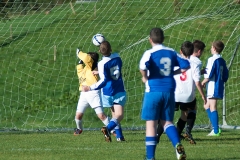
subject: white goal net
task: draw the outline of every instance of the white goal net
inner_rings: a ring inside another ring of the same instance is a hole
[[[76,128],[74,118],[79,94],[78,87],[78,81],[75,68],[77,60],[75,52],[77,47],[86,52],[99,50],[90,42],[93,35],[99,33],[103,34],[112,45],[113,51],[119,52],[123,60],[123,76],[128,97],[127,103],[125,107],[125,116],[122,124],[122,128],[140,129],[146,124],[140,118],[142,100],[144,88],[138,68],[138,64],[143,52],[151,47],[148,41],[149,30],[154,27],[161,27],[164,31],[166,36],[164,44],[179,51],[180,44],[184,41],[202,40],[207,46],[201,58],[205,67],[207,58],[211,56],[210,52],[211,42],[222,39],[226,47],[222,54],[228,65],[230,72],[230,78],[226,84],[225,99],[218,104],[220,124],[227,128],[237,128],[240,123],[240,73],[238,69],[240,65],[239,49],[240,37],[240,0],[210,0],[206,1],[196,0],[109,0],[90,0],[68,1],[49,1],[45,0],[29,1],[10,0],[0,2],[0,68],[0,130],[47,130],[54,129],[63,130]],[[89,108],[84,116],[84,129],[100,128],[102,124],[98,119],[93,110]],[[196,126],[206,126],[209,122],[200,97],[197,99],[198,109]],[[111,113],[106,109],[107,114]]]

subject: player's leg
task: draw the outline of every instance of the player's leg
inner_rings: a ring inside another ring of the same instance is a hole
[[[107,126],[107,129],[110,131],[114,129],[116,134],[117,141],[125,141],[122,131],[122,129],[120,123],[122,120],[124,116],[124,106],[126,102],[126,92],[120,92],[115,95],[110,97],[108,101],[108,105],[112,105],[114,107],[111,107],[112,117],[112,118]],[[106,103],[107,96],[104,96],[104,105],[105,107]],[[111,100],[113,101],[110,101]]]
[[[160,119],[158,122],[157,129],[157,143],[159,143],[161,135],[162,135],[164,131],[164,127],[163,129]],[[181,117],[180,117],[177,123],[177,128],[181,139],[181,135],[183,128],[184,130],[185,125],[184,121],[181,120]],[[175,111],[178,111],[180,107],[181,102],[180,104],[180,102],[175,102]],[[181,113],[182,115],[182,112]]]
[[[172,143],[173,146],[176,150],[177,159],[182,160],[186,159],[186,156],[184,148],[180,142],[180,138],[176,127],[174,126],[173,122],[175,106],[174,92],[168,92],[170,93],[165,92],[161,93],[164,95],[164,100],[162,104],[160,115],[161,119],[161,122],[164,128],[164,130],[168,137]]]
[[[207,113],[207,115],[211,124],[212,124],[211,117],[210,103],[209,98],[207,98],[207,102],[208,103],[204,104],[204,108]]]
[[[186,158],[186,154],[183,146],[180,142],[180,138],[176,127],[175,127],[171,121],[166,121],[162,120],[161,123],[163,124],[165,133],[166,133],[169,139],[172,143],[173,146],[176,150],[177,159],[180,160],[185,160]]]
[[[85,93],[88,93],[88,97],[87,98],[88,102],[92,108],[98,108],[95,111],[98,116],[102,121],[105,125],[108,125],[109,120],[108,119],[106,116],[99,114],[102,113],[103,113],[103,108],[98,106],[103,106],[101,92],[100,90],[95,90],[97,91],[90,91]],[[105,126],[101,128],[101,130],[104,135],[105,139],[105,141],[110,142],[111,142],[111,139],[110,134]]]
[[[87,99],[89,104],[95,111],[95,112],[100,120],[105,124],[103,125],[108,125],[109,121],[109,119],[105,114],[103,110],[102,104],[101,95],[100,91],[89,91],[91,92],[87,92],[87,97],[88,95]]]
[[[187,107],[186,103],[177,102],[176,101],[175,106],[179,106],[179,107],[181,111],[181,115],[177,122],[177,127],[178,133],[181,139],[181,136],[183,130],[184,130],[187,120]]]
[[[196,110],[189,110],[187,116],[187,121],[186,132],[190,134],[191,134],[191,132],[194,126],[196,118]]]
[[[120,123],[124,116],[124,107],[123,107],[119,104],[114,103],[114,105],[112,109],[112,114],[115,119],[117,119],[117,123],[118,122],[114,129],[116,134],[117,141],[125,141],[125,139],[123,135],[121,125]]]
[[[76,128],[74,132],[74,135],[80,135],[82,133],[83,129],[82,123],[83,113],[79,112],[76,112],[75,118]]]
[[[146,130],[145,139],[146,155],[146,159],[148,160],[155,159],[155,152],[157,143],[156,134],[156,129],[158,122],[159,118],[160,120],[160,116],[161,106],[160,108],[161,93],[157,92],[147,92],[144,94],[144,98],[142,106],[141,118],[146,121]]]
[[[196,144],[195,140],[194,140],[192,135],[191,133],[192,129],[194,126],[196,118],[196,110],[197,108],[196,103],[196,99],[193,99],[195,100],[189,103],[188,102],[186,107],[188,108],[187,115],[187,122],[186,131],[184,135],[183,135],[186,139],[190,141],[190,144]]]
[[[160,138],[164,131],[164,128],[163,128],[160,120],[158,120],[157,128],[157,132],[156,136],[157,134],[156,139],[156,140],[158,144],[160,142]]]
[[[85,110],[89,105],[85,97],[86,94],[82,92],[80,95],[77,106],[76,113],[75,117],[76,127],[74,134],[75,135],[80,135],[82,132],[83,131],[82,120]]]
[[[150,121],[146,121],[146,135],[145,139],[146,151],[146,159],[154,159],[155,155],[156,147],[156,127],[158,122],[156,119],[155,121],[151,120]]]
[[[103,108],[100,106],[95,108],[94,107],[95,112],[100,120],[102,121],[105,126],[107,126],[109,122],[109,120],[108,116],[105,116],[107,115],[103,112]]]
[[[210,99],[209,100],[208,98],[211,112],[211,120],[213,128],[213,130],[214,134],[210,134],[209,136],[213,135],[214,136],[218,136],[220,135],[219,122],[218,116],[217,105],[217,99],[213,98]]]
[[[187,111],[185,111],[181,110],[181,115],[177,122],[177,130],[180,137],[185,127],[187,120]]]

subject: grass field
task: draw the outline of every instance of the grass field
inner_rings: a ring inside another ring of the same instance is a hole
[[[144,131],[123,131],[127,142],[118,142],[113,137],[113,142],[109,143],[104,141],[104,137],[100,131],[85,131],[79,136],[74,136],[72,131],[66,132],[20,132],[0,133],[1,142],[0,149],[0,159],[7,160],[27,160],[31,159],[40,160],[82,160],[99,160],[103,159],[108,160],[143,160],[145,153],[145,135]],[[240,160],[240,150],[239,146],[240,142],[240,135],[239,131],[233,130],[223,130],[221,137],[209,137],[205,136],[210,132],[207,130],[199,130],[193,132],[197,145],[192,145],[187,141],[182,141],[186,151],[188,160]],[[160,143],[157,147],[156,152],[156,160],[172,160],[176,159],[175,151],[172,146],[166,135],[163,133]]]

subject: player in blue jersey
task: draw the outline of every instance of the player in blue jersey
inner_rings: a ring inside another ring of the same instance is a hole
[[[204,80],[203,80],[201,85],[206,86],[207,94],[207,102],[204,106],[205,109],[207,113],[213,128],[211,132],[207,135],[210,136],[220,136],[221,132],[221,129],[219,128],[219,124],[217,106],[217,102],[219,99],[223,99],[224,93],[224,83],[227,82],[229,74],[228,71],[225,60],[222,58],[220,54],[224,48],[224,43],[221,41],[216,41],[212,43],[211,52],[212,56],[208,59],[206,69],[206,74],[204,74]]]
[[[112,114],[112,118],[107,126],[102,127],[101,131],[104,135],[105,139],[107,142],[111,142],[111,137],[109,131],[115,130],[117,141],[125,141],[122,131],[120,123],[123,118],[124,112],[124,106],[126,102],[126,98],[127,98],[122,77],[122,61],[118,53],[111,53],[112,51],[110,43],[107,41],[103,41],[100,45],[100,50],[99,50],[102,55],[102,59],[98,64],[98,72],[100,79],[98,82],[90,86],[83,86],[83,90],[85,91],[102,89],[102,97],[103,107],[110,107],[111,109]]]
[[[156,128],[159,120],[160,120],[165,132],[172,143],[173,146],[176,150],[177,159],[182,160],[186,159],[184,148],[180,142],[180,138],[176,128],[172,122],[174,117],[175,103],[175,98],[174,93],[176,85],[173,75],[174,75],[174,67],[179,66],[181,72],[186,71],[190,66],[189,62],[177,55],[176,51],[170,48],[163,45],[164,37],[164,33],[162,29],[158,28],[153,28],[150,32],[149,42],[152,46],[152,48],[144,52],[139,65],[140,71],[142,76],[142,80],[145,84],[145,88],[144,101],[143,99],[141,118],[146,121],[146,135],[145,139],[146,151],[146,160],[154,160],[157,141],[156,132]]]

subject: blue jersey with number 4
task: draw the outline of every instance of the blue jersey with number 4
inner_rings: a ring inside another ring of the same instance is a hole
[[[103,95],[112,96],[120,92],[125,92],[124,85],[121,72],[122,68],[122,61],[120,57],[117,53],[113,53],[108,57],[103,57],[102,59],[98,64],[98,69],[100,80],[95,84],[91,86],[92,91],[93,90],[97,90],[102,88]]]
[[[174,67],[178,65],[180,69],[187,69],[191,66],[190,65],[188,61],[180,57],[172,48],[166,47],[163,45],[155,45],[150,49],[146,51],[145,52],[142,57],[140,61],[140,65],[139,66],[141,70],[147,70],[148,72],[148,81],[145,83],[146,87],[145,92],[164,92],[175,91],[176,84],[174,78],[173,79],[174,71]]]

